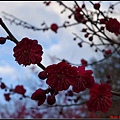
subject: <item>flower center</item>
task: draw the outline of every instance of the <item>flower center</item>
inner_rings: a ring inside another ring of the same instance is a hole
[[[27,50],[27,49],[23,51],[24,56],[25,55],[28,55],[30,52],[30,50]]]

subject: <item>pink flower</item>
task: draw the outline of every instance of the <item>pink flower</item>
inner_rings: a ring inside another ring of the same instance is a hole
[[[14,48],[13,51],[14,51],[14,55],[15,59],[18,63],[18,64],[22,64],[26,66],[32,64],[37,64],[41,62],[42,58],[43,51],[42,50],[42,46],[38,44],[38,41],[37,40],[33,40],[26,37],[24,38],[19,42],[17,44]]]
[[[77,71],[77,77],[76,75],[77,79],[72,81],[71,80],[71,84],[73,87],[72,86],[73,91],[78,93],[85,90],[86,88],[90,88],[94,85],[95,81],[94,83],[94,77],[93,79],[92,72],[93,74],[92,70],[85,70],[85,66],[80,66],[77,68],[76,66],[75,68]]]
[[[108,83],[107,85],[107,83],[99,85],[100,84],[95,83],[94,85],[90,90],[90,97],[91,95],[90,99],[87,104],[89,110],[92,111],[97,112],[98,111],[107,112],[110,107],[111,107],[112,103],[111,96],[112,98],[111,87]]]
[[[120,26],[120,24],[115,17],[113,20],[113,18],[109,18],[109,19],[106,23],[106,29],[110,32],[115,33],[117,36],[119,34]]]
[[[22,85],[17,85],[14,90],[15,93],[16,91],[16,93],[24,95],[26,91]]]
[[[51,65],[46,68],[47,75],[47,79],[46,82],[51,88],[59,91],[66,90],[68,89],[70,85],[69,81],[77,79],[76,78],[77,72],[71,67],[72,66],[65,62],[59,62],[61,63]]]
[[[32,100],[37,100],[38,102],[38,106],[42,105],[45,101],[46,97],[46,91],[40,88],[34,92],[31,97]]]

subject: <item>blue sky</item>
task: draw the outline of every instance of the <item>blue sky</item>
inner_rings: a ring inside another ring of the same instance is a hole
[[[5,13],[11,14],[22,20],[23,20],[35,26],[40,27],[41,23],[46,22],[49,27],[53,22],[59,25],[61,25],[67,18],[68,13],[69,15],[69,11],[67,11],[63,14],[59,14],[63,9],[63,7],[60,7],[54,0],[54,3],[47,7],[44,5],[42,1],[36,2],[38,1],[1,1],[0,4],[0,16],[13,34],[19,41],[24,37],[28,37],[32,39],[37,39],[40,45],[41,44],[44,52],[42,62],[45,66],[51,65],[51,61],[48,55],[55,56],[61,59],[65,59],[72,62],[73,63],[80,64],[80,60],[83,58],[87,59],[85,60],[89,60],[93,57],[96,57],[99,61],[103,56],[100,54],[95,54],[94,50],[89,47],[85,44],[83,48],[79,48],[77,44],[79,42],[77,41],[73,41],[74,35],[71,33],[76,33],[80,34],[81,38],[84,35],[78,31],[82,28],[79,26],[71,27],[66,29],[62,28],[58,30],[58,34],[54,33],[53,31],[49,30],[47,32],[37,31],[35,32],[31,30],[25,29],[23,27],[14,25],[10,25],[10,23],[3,18],[3,16],[2,11],[7,12]],[[24,67],[17,64],[14,60],[13,53],[13,49],[15,45],[15,44],[9,41],[7,41],[4,45],[0,45],[0,77],[2,77],[6,84],[10,85],[14,83],[15,84],[26,84],[26,86],[28,82],[27,79],[34,77],[35,77],[31,72],[29,68],[29,65],[28,67]],[[0,35],[1,37],[5,37],[7,35],[3,28],[1,26],[0,29]],[[107,1],[105,1],[103,5],[101,6],[103,10],[104,9],[109,5]],[[65,3],[70,5],[72,5],[72,1],[69,1]],[[29,83],[32,84],[32,80],[30,80]],[[119,7],[115,10],[119,11]],[[89,6],[92,11],[92,6]],[[39,72],[40,71],[42,69],[38,68]],[[74,23],[76,21],[70,20]],[[111,1],[109,2],[113,2],[115,1]],[[58,62],[60,61],[56,61],[56,63]]]

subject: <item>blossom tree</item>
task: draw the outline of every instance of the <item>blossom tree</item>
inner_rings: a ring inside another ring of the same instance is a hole
[[[93,112],[100,112],[107,113],[111,107],[113,101],[112,99],[113,95],[120,96],[119,92],[113,90],[111,85],[107,82],[100,81],[96,83],[93,70],[87,68],[88,66],[95,65],[105,60],[106,60],[114,54],[120,55],[120,51],[119,47],[120,43],[117,39],[113,39],[107,32],[112,35],[114,34],[118,39],[120,30],[120,23],[118,19],[114,18],[108,15],[114,13],[114,6],[120,3],[118,2],[109,6],[108,10],[102,11],[100,2],[95,3],[91,1],[89,1],[93,7],[93,11],[89,10],[86,3],[84,1],[81,5],[78,1],[73,1],[73,8],[68,6],[62,1],[56,1],[56,3],[65,8],[60,14],[64,14],[67,9],[72,13],[68,15],[68,19],[74,19],[75,23],[70,23],[69,21],[65,21],[61,26],[55,23],[48,26],[45,22],[41,25],[46,27],[42,28],[38,28],[34,26],[4,12],[2,13],[6,16],[4,18],[15,24],[34,31],[42,31],[46,32],[50,30],[58,34],[60,28],[66,28],[73,27],[76,25],[82,26],[82,30],[80,32],[84,34],[84,37],[88,40],[85,40],[75,33],[73,33],[74,36],[73,41],[79,40],[78,46],[81,48],[84,47],[83,43],[90,45],[91,49],[95,48],[96,55],[99,51],[103,54],[104,58],[98,61],[90,63],[85,59],[81,59],[81,64],[78,65],[67,60],[58,58],[53,58],[61,61],[57,63],[49,65],[46,67],[41,63],[44,53],[42,44],[38,44],[38,40],[25,37],[21,40],[17,40],[6,25],[3,19],[0,17],[0,23],[3,28],[6,32],[8,34],[7,37],[0,37],[0,44],[4,45],[6,42],[6,40],[11,40],[9,41],[15,43],[13,50],[13,55],[15,60],[17,64],[22,65],[25,67],[31,65],[36,65],[42,69],[37,76],[41,81],[45,81],[48,87],[45,89],[41,88],[37,89],[29,96],[25,95],[26,91],[25,86],[18,85],[14,88],[10,88],[6,86],[4,82],[1,79],[1,89],[9,89],[9,93],[3,95],[8,102],[13,93],[21,94],[23,98],[28,98],[32,100],[37,102],[38,107],[46,103],[50,106],[54,106],[57,105],[57,98],[61,93],[65,93],[66,98],[77,105],[77,102],[80,101],[80,105],[84,104],[87,106],[86,110]],[[44,1],[45,6],[49,6],[52,5],[53,1]],[[89,96],[89,99],[82,98],[82,96],[85,96],[85,92],[87,92],[87,96]],[[99,44],[95,42],[96,36],[99,41]],[[68,99],[68,97],[72,98],[74,99]],[[84,93],[83,95],[80,93]]]

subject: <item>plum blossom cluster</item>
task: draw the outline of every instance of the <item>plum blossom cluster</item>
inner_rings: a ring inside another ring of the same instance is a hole
[[[46,80],[47,85],[48,84],[50,88],[56,90],[56,91],[60,91],[67,90],[71,85],[72,87],[72,91],[76,93],[81,93],[79,92],[83,91],[87,89],[90,89],[90,99],[87,104],[89,110],[97,112],[95,111],[98,111],[107,112],[109,108],[110,108],[112,104],[111,97],[112,97],[111,88],[108,83],[100,84],[95,83],[94,78],[92,75],[92,70],[85,70],[85,66],[81,66],[77,67],[76,66],[72,66],[66,62],[59,62],[61,63],[51,65],[49,66],[43,71],[38,74],[38,77],[43,80],[47,79]],[[45,96],[46,93],[42,91],[40,89],[39,94],[44,94],[44,95]],[[32,96],[35,95],[36,95],[39,93],[34,92]],[[44,102],[45,101],[45,97],[42,97],[41,98],[41,99],[44,98]],[[55,104],[55,99],[54,102]],[[40,98],[38,99],[40,100]],[[43,104],[43,101],[42,102]]]
[[[60,92],[58,91],[68,90],[71,85],[72,87],[72,91],[76,93],[79,93],[87,89],[90,89],[90,95],[91,95],[90,99],[87,104],[89,110],[107,112],[109,108],[110,108],[112,103],[111,99],[111,95],[112,95],[110,86],[107,83],[99,85],[100,84],[95,83],[94,77],[91,75],[93,74],[92,70],[86,70],[85,67],[87,65],[87,61],[84,59],[81,60],[82,65],[77,67],[75,66],[70,65],[68,62],[64,61],[62,61],[57,64],[53,64],[48,66],[42,71],[38,74],[38,77],[43,80],[46,80],[46,84],[49,86],[48,88],[44,90],[41,88],[38,89],[32,94],[31,99],[34,100],[38,101],[38,106],[42,105],[45,101],[47,98],[47,102],[49,105],[53,105],[56,101],[56,100],[55,96]],[[32,40],[28,38],[24,37],[19,43],[18,41],[17,45],[13,48],[15,60],[21,65],[22,64],[25,66],[33,64],[38,64],[41,62],[42,58],[43,51],[42,50],[42,46],[39,44],[38,44],[37,40]],[[21,94],[23,94],[27,91],[22,87],[24,86],[16,86],[15,91],[14,89],[15,92]],[[3,84],[0,86],[3,88],[6,86]],[[6,98],[8,99],[8,95]]]
[[[87,89],[89,89],[89,93],[90,97],[87,103],[87,106],[90,111],[94,111],[95,112],[99,111],[106,112],[108,111],[112,104],[112,97],[111,86],[107,83],[109,82],[99,84],[95,82],[93,75],[93,71],[91,70],[86,70],[86,65],[87,67],[88,63],[85,59],[81,59],[81,65],[79,66],[74,66],[65,61],[62,61],[56,64],[54,64],[50,65],[45,68],[41,63],[42,60],[43,50],[42,46],[40,44],[39,45],[37,40],[32,39],[25,37],[21,40],[22,41],[16,42],[15,41],[16,45],[13,49],[13,56],[15,57],[15,61],[20,65],[27,66],[32,64],[36,64],[44,70],[40,72],[39,71],[38,77],[42,80],[46,80],[46,84],[48,85],[48,89],[44,89],[40,88],[33,92],[33,93],[30,98],[33,100],[37,101],[38,106],[42,105],[46,100],[49,105],[52,105],[56,103],[56,95],[61,91],[69,90],[70,86],[72,89],[66,94],[69,96],[73,96],[73,92],[78,93],[85,91]],[[88,13],[87,17],[83,10],[86,7],[84,3],[81,7],[77,5],[74,7],[75,9],[72,14],[68,16],[69,20],[73,14],[74,19],[78,24],[82,24],[86,25],[89,22],[93,23],[94,22],[94,26],[97,22],[98,23],[103,26],[100,26],[100,30],[97,26],[99,32],[103,33],[104,29],[105,29],[110,32],[116,34],[114,35],[118,36],[120,32],[120,22],[115,18],[102,16],[102,18],[99,18],[99,14],[97,20],[97,21],[92,21]],[[17,93],[23,95],[21,96],[25,96],[26,90],[22,85],[18,85],[13,89],[9,89],[11,90],[3,95],[8,102],[11,98],[10,97],[11,93]],[[89,39],[89,41],[93,43],[89,45],[92,46],[90,47],[94,46],[93,39],[93,35],[97,35],[97,32],[93,32],[88,26],[87,28],[83,28],[81,31],[85,33],[84,37]],[[53,32],[58,33],[58,29],[61,27],[54,23],[49,27]],[[4,44],[5,43],[7,39],[12,39],[13,35],[11,38],[11,36],[9,37],[0,37],[0,44]],[[105,57],[109,56],[112,52],[110,49],[104,51],[104,55]],[[98,3],[94,3],[96,4],[93,4],[94,9],[99,11],[100,9],[100,4]],[[6,85],[2,82],[1,81],[0,88],[3,89],[7,89]],[[52,3],[50,1],[48,2],[44,2],[45,5],[48,6]],[[78,43],[79,47],[82,47],[82,42]],[[3,22],[1,20],[1,25],[5,26],[4,25]],[[88,29],[92,31],[93,33],[88,32]],[[11,35],[9,31],[5,30],[7,31],[9,35]],[[6,30],[6,27],[2,27],[5,28]]]
[[[85,66],[81,66],[77,67],[76,66],[72,66],[66,62],[59,62],[61,63],[51,65],[47,67],[44,71],[40,72],[38,75],[40,79],[46,79],[46,83],[52,88],[58,91],[67,90],[70,86],[71,84],[73,91],[78,93],[85,90],[87,88],[91,88],[94,84],[95,83],[92,74],[93,73],[92,70],[85,70]]]

